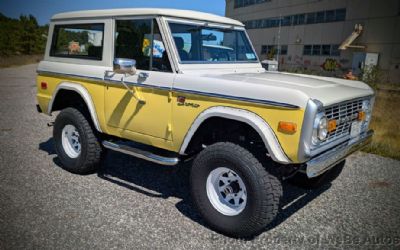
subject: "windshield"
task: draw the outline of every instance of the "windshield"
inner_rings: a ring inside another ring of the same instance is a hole
[[[217,27],[210,27],[190,24],[170,23],[169,24],[180,59],[181,63],[207,63],[230,62],[256,62],[258,61],[255,53],[244,31]]]

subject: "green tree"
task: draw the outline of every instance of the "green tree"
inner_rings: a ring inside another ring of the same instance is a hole
[[[46,35],[48,31],[48,25],[42,26],[39,25],[35,17],[31,15],[27,16],[21,15],[19,19],[15,19],[9,18],[0,13],[0,56],[7,56],[25,54],[39,54],[44,52],[46,41]]]

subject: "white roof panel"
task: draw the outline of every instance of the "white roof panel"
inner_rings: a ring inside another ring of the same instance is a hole
[[[154,8],[128,8],[124,9],[118,9],[96,10],[77,11],[71,12],[60,13],[53,16],[51,21],[70,19],[89,18],[114,17],[127,16],[149,15],[164,16],[184,18],[214,22],[240,26],[244,26],[241,22],[233,19],[212,14],[208,13],[201,12],[188,10],[172,9]]]

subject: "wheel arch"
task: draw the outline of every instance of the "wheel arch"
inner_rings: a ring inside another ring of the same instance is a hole
[[[252,112],[247,110],[223,106],[215,106],[207,109],[198,115],[198,116],[192,124],[185,136],[179,152],[179,153],[184,155],[188,147],[196,132],[201,126],[206,121],[211,118],[223,118],[232,120],[244,123],[252,127],[258,134],[262,140],[272,159],[277,162],[284,164],[289,164],[291,161],[286,155],[281,146],[274,132],[268,123],[258,115]]]
[[[80,84],[71,82],[64,82],[60,84],[59,84],[56,89],[55,89],[49,102],[48,107],[47,113],[50,115],[56,109],[54,109],[56,101],[60,98],[62,91],[71,91],[79,95],[84,102],[92,120],[93,124],[95,128],[98,132],[102,132],[95,108],[92,98],[87,89]]]

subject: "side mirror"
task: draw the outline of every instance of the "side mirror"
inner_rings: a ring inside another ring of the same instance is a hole
[[[115,58],[113,62],[113,70],[115,73],[122,74],[126,74],[135,75],[136,73],[136,60],[132,59],[122,58]]]

